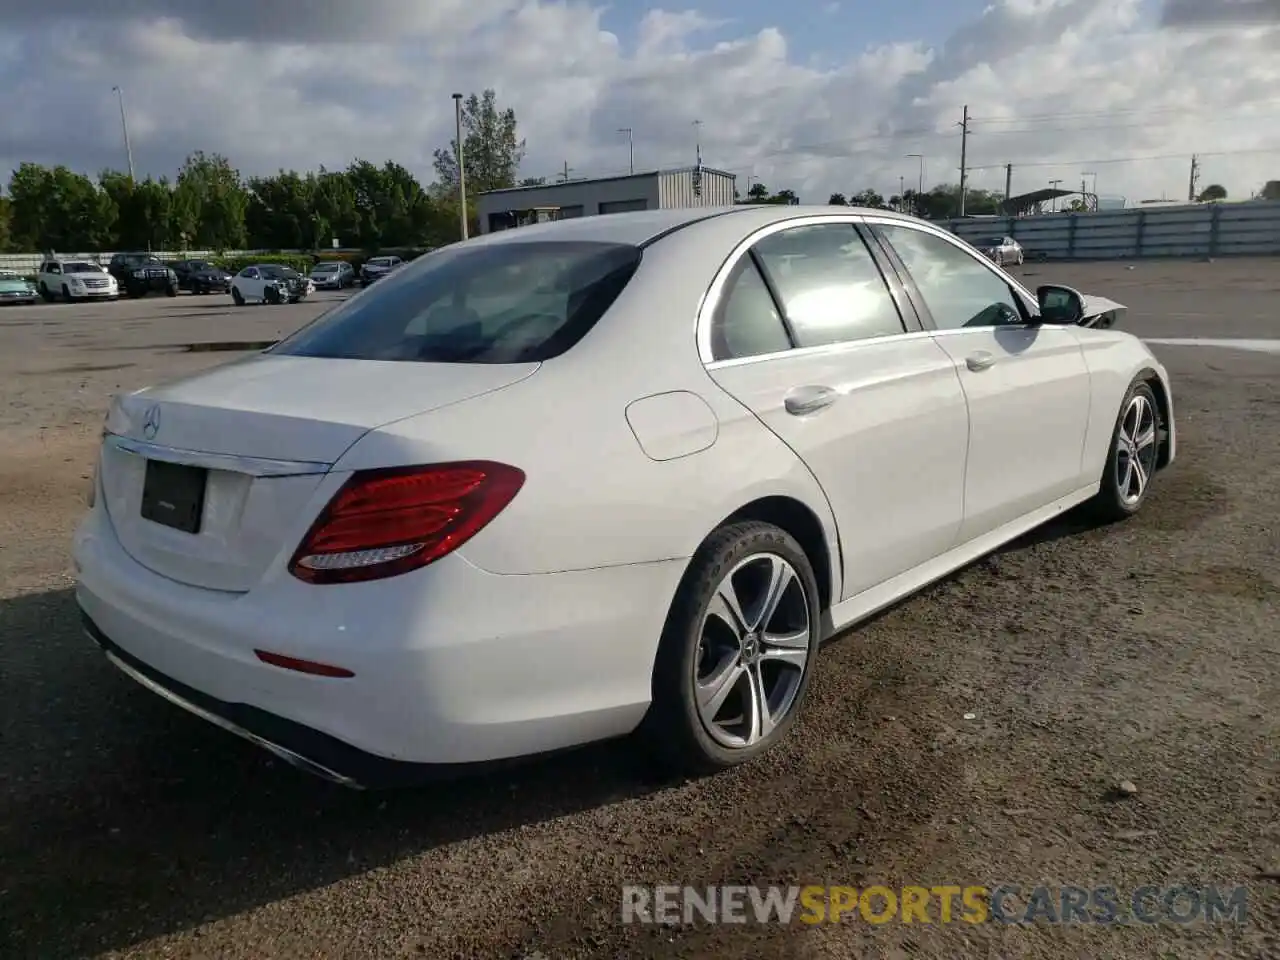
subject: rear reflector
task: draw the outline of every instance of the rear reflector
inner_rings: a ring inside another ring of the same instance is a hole
[[[485,460],[358,472],[348,480],[319,517],[295,553],[288,569],[299,579],[315,584],[360,582],[392,576],[423,567],[458,548],[492,521],[513,499],[522,486],[526,475],[517,468]]]
[[[310,675],[334,678],[351,678],[355,676],[354,672],[344,668],[312,661],[290,657],[261,650],[255,650],[255,655],[263,662],[278,667]]]

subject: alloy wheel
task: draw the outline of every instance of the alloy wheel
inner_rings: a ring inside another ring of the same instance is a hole
[[[694,667],[694,693],[698,714],[708,734],[721,746],[732,749],[748,748],[764,740],[795,706],[810,659],[810,606],[803,581],[789,561],[773,553],[758,553],[741,560],[720,582],[704,615]]]
[[[1121,419],[1116,438],[1116,483],[1121,500],[1128,506],[1134,505],[1144,496],[1154,470],[1157,456],[1157,415],[1148,397],[1140,392],[1131,397]]]

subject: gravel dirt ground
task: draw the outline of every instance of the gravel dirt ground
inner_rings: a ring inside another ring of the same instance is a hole
[[[654,780],[624,744],[595,747],[503,775],[395,794],[358,794],[308,778],[156,698],[113,670],[78,630],[67,543],[81,508],[99,427],[110,396],[239,355],[183,351],[189,343],[271,340],[317,314],[329,297],[294,307],[234,310],[218,297],[80,306],[51,305],[0,311],[0,953],[3,957],[433,957],[1034,958],[1280,957],[1280,355],[1205,347],[1156,346],[1175,379],[1181,450],[1138,519],[1097,530],[1068,517],[902,603],[828,646],[794,737],[770,758],[716,778],[678,784]],[[652,927],[619,923],[622,884],[905,885],[1249,886],[1245,924],[1083,926],[866,923]],[[1025,266],[1028,285],[1055,279],[1130,305],[1126,327],[1142,336],[1280,338],[1280,260]]]

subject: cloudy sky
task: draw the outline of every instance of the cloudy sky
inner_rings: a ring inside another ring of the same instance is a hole
[[[626,172],[626,127],[633,127],[637,169],[690,164],[700,135],[705,162],[777,188],[792,187],[808,202],[870,186],[889,194],[918,177],[918,162],[905,154],[925,154],[925,184],[957,178],[961,107],[968,103],[973,120],[969,154],[974,186],[1003,189],[1005,162],[1013,162],[1015,194],[1096,173],[1099,194],[1137,199],[1185,196],[1190,156],[1201,154],[1202,184],[1221,183],[1237,198],[1280,176],[1280,0],[704,0],[681,0],[664,7],[634,0],[136,0],[0,0],[0,88],[5,91],[0,138],[0,175],[24,159],[90,171],[125,164],[115,86],[124,88],[137,172],[171,175],[185,154],[196,149],[226,153],[244,174],[344,165],[353,158],[397,160],[428,181],[432,148],[448,144],[453,122],[451,93],[494,87],[502,104],[514,107],[528,145],[524,176],[555,176],[567,161],[575,176]]]

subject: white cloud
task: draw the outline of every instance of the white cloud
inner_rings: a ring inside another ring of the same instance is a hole
[[[871,186],[887,192],[915,179],[916,163],[906,153],[925,153],[929,182],[957,179],[960,109],[967,103],[974,121],[969,153],[976,187],[1003,188],[1005,162],[1013,162],[1015,193],[1097,171],[1099,192],[1136,198],[1184,194],[1191,153],[1202,155],[1202,184],[1221,182],[1239,196],[1280,175],[1280,20],[1265,19],[1275,0],[1199,0],[1205,9],[1188,25],[1187,4],[1170,1],[1166,28],[1144,16],[1143,0],[999,0],[937,48],[908,43],[856,49],[797,50],[782,26],[751,30],[688,9],[639,15],[622,40],[602,27],[601,9],[576,0],[385,0],[354,3],[227,0],[214,5],[142,0],[97,4],[46,1],[12,15],[13,1],[0,3],[0,84],[6,91],[5,135],[0,141],[0,170],[26,159],[84,169],[124,165],[114,84],[125,88],[135,160],[140,170],[169,173],[194,149],[226,153],[245,173],[344,165],[353,158],[395,159],[429,180],[431,151],[452,137],[452,92],[496,88],[500,103],[514,107],[529,147],[525,175],[552,175],[566,161],[581,175],[625,172],[628,146],[616,129],[633,127],[638,168],[692,163],[697,119],[706,162],[779,187],[794,187],[807,201]],[[1247,18],[1232,10],[1249,2],[1256,7]]]

